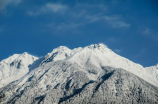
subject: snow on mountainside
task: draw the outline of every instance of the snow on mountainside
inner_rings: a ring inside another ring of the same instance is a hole
[[[152,76],[156,78],[157,80],[158,78],[158,63],[157,65],[148,67],[145,68],[146,72],[151,76],[150,81],[154,80],[153,79]],[[157,84],[157,86],[158,86],[158,85]]]
[[[110,67],[102,67],[102,75],[97,80],[93,81],[88,77],[86,72],[77,64],[74,64],[68,61],[63,61],[52,61],[33,70],[21,79],[15,82],[8,85],[0,90],[0,103],[3,104],[102,104],[106,103],[113,104],[138,104],[136,103],[145,104],[154,104],[158,103],[158,88],[155,87],[141,79],[133,74],[128,72],[123,69],[118,69]],[[91,65],[87,65],[87,68],[92,68],[89,73],[93,72],[92,74],[96,74],[92,70],[98,70],[97,67],[91,67]]]
[[[157,74],[158,74],[158,63],[157,65],[148,67],[146,67],[146,69],[151,75],[151,73],[155,74],[153,73]]]
[[[46,62],[61,60],[66,60],[73,63],[77,63],[79,65],[84,68],[84,67],[87,63],[92,64],[96,67],[100,68],[96,71],[99,73],[96,75],[90,75],[88,76],[92,78],[92,80],[96,80],[98,77],[100,72],[101,75],[101,71],[100,69],[103,66],[109,66],[117,68],[122,68],[136,75],[154,85],[158,86],[158,83],[157,70],[155,70],[151,73],[149,73],[149,71],[141,65],[133,62],[123,57],[118,55],[111,50],[106,46],[103,44],[92,44],[92,45],[84,47],[84,48],[79,47],[79,48],[72,49],[72,50],[64,46],[61,46],[55,49],[50,53],[48,53],[45,57],[45,58],[42,63],[43,64]],[[153,74],[154,73],[156,74]],[[94,77],[91,77],[92,76]]]
[[[72,50],[64,46],[60,46],[60,47],[53,49],[53,51],[52,52],[47,54],[45,57],[45,58],[42,63],[42,64],[46,62],[55,61],[60,60],[64,60],[72,56],[76,53],[82,50],[84,48],[78,47],[80,48],[76,48]]]
[[[26,52],[22,53],[24,54],[15,54],[6,59],[5,59],[0,62],[0,87],[2,87],[10,83],[11,82],[21,78],[22,77],[27,73],[29,72],[29,65],[31,65],[34,61],[38,59],[37,57],[31,55]]]
[[[109,66],[117,68],[122,68],[136,75],[154,85],[158,86],[158,79],[157,74],[158,76],[158,71],[156,66],[150,67],[145,68],[139,64],[133,62],[123,57],[118,55],[111,50],[106,46],[104,44],[100,43],[101,44],[94,44],[87,46],[83,48],[81,47],[73,49],[69,49],[68,47],[62,46],[59,47],[54,49],[53,50],[51,53],[49,53],[44,57],[40,60],[38,64],[42,65],[49,62],[53,61],[62,60],[66,60],[73,63],[77,63],[79,66],[83,68],[83,71],[86,71],[86,64],[90,64],[99,69],[94,71],[98,73],[95,75],[91,74],[89,75],[88,73],[89,78],[90,78],[93,80],[97,80],[102,71],[101,68],[103,66]],[[12,56],[7,59],[1,61],[0,64],[0,87],[1,87],[15,80],[20,78],[29,71],[28,66],[28,65],[33,63],[37,58],[28,54],[26,52],[22,54],[16,54]],[[21,58],[23,61],[20,62]],[[37,63],[36,64],[38,67]]]
[[[158,86],[158,80],[157,76],[158,74],[156,72],[158,70],[154,70],[153,73],[156,73],[153,77],[153,74],[149,74],[147,70],[142,66],[139,64],[133,62],[125,58],[118,55],[111,50],[106,46],[103,44],[95,44],[86,47],[81,51],[75,54],[72,58],[68,59],[68,60],[72,62],[76,62],[80,65],[84,67],[84,65],[88,62],[93,64],[99,68],[102,66],[111,66],[117,68],[122,68],[132,73],[149,82],[150,83],[154,84],[154,85]]]
[[[7,59],[1,61],[0,70],[2,82],[8,81],[6,86],[0,89],[0,103],[5,104],[26,104],[24,103],[45,104],[59,103],[68,104],[66,103],[75,104],[73,103],[80,104],[114,103],[118,104],[125,103],[142,103],[147,104],[158,103],[158,88],[157,72],[158,66],[154,66],[145,68],[144,67],[118,55],[111,50],[103,44],[93,44],[83,48],[81,47],[73,49],[70,49],[64,46],[61,46],[55,49],[50,53],[43,57],[38,59],[37,58],[26,53],[24,53],[25,55],[16,54]],[[10,78],[14,79],[14,81],[18,75],[22,75],[16,79],[20,79],[9,84],[8,83],[12,81]],[[30,65],[31,63],[31,67],[27,67]]]

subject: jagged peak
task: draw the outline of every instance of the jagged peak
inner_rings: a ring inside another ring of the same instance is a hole
[[[20,57],[28,57],[26,56],[33,57],[37,57],[35,56],[34,56],[28,53],[29,52],[25,52],[21,54],[20,53]]]
[[[25,52],[21,54],[20,53],[19,57],[18,57],[14,60],[18,61],[23,60],[23,61],[30,60],[31,62],[37,60],[39,58],[35,56],[28,53],[29,52]]]
[[[30,56],[30,54],[29,54],[26,52],[23,53],[19,55],[21,56],[18,57],[23,57]],[[31,55],[31,56],[32,56],[33,55]]]
[[[52,52],[48,53],[49,56],[56,52],[68,53],[66,52],[70,53],[73,52],[73,53],[81,50],[85,48],[94,49],[98,49],[102,48],[103,49],[108,47],[106,45],[102,43],[97,43],[99,44],[92,44],[88,46],[75,48],[73,49],[71,49],[66,46],[60,46],[56,48],[53,49]]]
[[[83,47],[77,47],[79,48],[75,48],[71,51],[75,52],[73,53],[83,50]]]
[[[48,58],[52,58],[52,54],[53,55],[53,60],[58,60],[58,57],[61,61],[61,59],[65,59],[72,56],[73,55],[77,52],[81,51],[85,49],[88,49],[95,50],[95,49],[103,51],[102,52],[107,49],[108,49],[107,46],[102,43],[97,43],[99,44],[92,44],[88,46],[84,47],[80,47],[72,49],[67,48],[69,47],[64,46],[60,46],[56,48],[54,48],[52,52],[48,53],[45,57],[46,61]],[[59,55],[55,55],[54,57],[54,54],[58,54]]]
[[[28,52],[25,52],[20,55],[28,55]],[[30,55],[30,54],[29,53],[29,55]]]
[[[60,46],[56,48],[55,48],[49,53],[44,57],[48,58],[53,55],[53,54],[58,52],[61,53],[62,52],[63,53],[67,52],[66,53],[71,51],[72,50],[65,46]]]
[[[61,52],[70,51],[72,50],[65,46],[60,46],[54,49],[53,50],[51,53],[57,52]]]
[[[30,59],[35,60],[39,58],[32,55],[27,52],[25,52],[21,54],[14,54],[5,59],[4,59],[0,62],[3,62],[7,64],[8,64],[14,61],[23,60],[24,59],[25,61],[25,57],[26,58]]]
[[[19,57],[21,55],[19,54],[14,54],[10,56],[9,57],[2,60],[1,62],[8,63],[12,62],[13,61]]]
[[[45,62],[51,61],[62,60],[69,56],[72,50],[65,46],[60,46],[58,47],[53,49],[52,52],[48,53],[45,57],[45,58],[42,63],[43,64]]]
[[[85,47],[87,48],[93,49],[102,48],[107,48],[107,46],[102,43],[97,43],[99,44],[92,44],[88,46]]]

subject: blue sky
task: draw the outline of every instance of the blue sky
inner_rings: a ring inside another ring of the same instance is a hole
[[[34,55],[39,56],[43,56],[52,51],[52,49],[62,45],[69,47],[69,48],[82,47],[92,44],[99,43],[104,43],[110,48],[117,53],[137,63],[147,66],[156,65],[158,61],[158,4],[157,0],[0,0],[0,60],[6,58],[15,53],[20,53],[27,52]]]

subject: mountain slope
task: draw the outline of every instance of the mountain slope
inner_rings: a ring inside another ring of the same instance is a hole
[[[145,68],[149,74],[153,75],[154,76],[158,77],[158,63],[157,65],[148,67]]]
[[[72,104],[76,103],[79,104],[94,104],[99,103],[97,104],[106,103],[114,103],[118,104],[123,103],[135,103],[133,104],[140,103],[149,104],[158,103],[158,88],[152,85],[140,78],[129,72],[122,69],[115,68],[111,67],[105,67],[107,66],[102,67],[102,75],[95,81],[90,80],[87,75],[87,73],[82,71],[83,70],[79,65],[71,63],[67,61],[57,61],[53,62],[49,62],[43,66],[41,66],[34,70],[24,78],[20,80],[10,84],[2,89],[0,89],[1,94],[0,103],[19,104],[26,104],[24,103],[31,104],[31,103],[38,104],[46,104],[50,103],[67,104],[67,103]]]
[[[83,66],[88,62],[93,64],[99,68],[99,67],[104,66],[111,66],[117,68],[122,68],[138,76],[154,85],[158,86],[158,80],[157,76],[158,74],[155,74],[153,77],[153,74],[148,73],[148,70],[144,68],[144,67],[139,64],[133,62],[127,59],[116,54],[111,50],[109,48],[102,44],[95,44],[86,47],[81,51],[77,53],[69,59],[68,60],[72,62],[76,62],[80,65]],[[156,71],[155,69],[154,73]]]
[[[122,103],[126,104],[127,103],[140,103],[149,104],[158,103],[158,93],[157,66],[148,67],[146,68],[127,59],[118,55],[111,50],[103,44],[92,44],[92,45],[81,48],[70,49],[64,46],[61,46],[53,50],[52,52],[41,58],[37,59],[31,61],[31,57],[25,58],[18,58],[21,56],[15,55],[6,61],[11,66],[13,62],[14,72],[10,71],[7,77],[20,75],[16,73],[24,72],[23,76],[18,80],[11,83],[0,89],[0,103],[5,104],[24,104],[29,103],[40,104],[48,104],[52,103],[65,104],[69,103],[72,104],[76,103],[85,104],[108,103],[114,103],[118,104]],[[21,64],[21,60],[25,59],[25,62],[19,66],[19,61]],[[32,66],[28,67],[29,63]]]
[[[158,78],[157,76],[158,74],[155,72],[157,70],[153,70],[155,71],[152,73],[156,73],[156,74],[149,73],[149,71],[141,65],[133,62],[123,57],[118,55],[111,50],[106,46],[103,44],[92,44],[92,45],[84,47],[84,48],[79,47],[79,48],[72,49],[72,50],[66,47],[62,46],[59,47],[53,50],[52,52],[45,56],[45,58],[42,63],[43,64],[52,61],[62,60],[66,60],[73,63],[77,63],[78,65],[84,69],[84,68],[86,64],[90,64],[98,68],[97,73],[99,73],[95,76],[91,77],[93,79],[91,80],[95,80],[98,77],[100,72],[101,72],[100,68],[103,66],[111,66],[117,68],[122,68],[138,76],[148,82],[156,86],[158,86]]]
[[[27,73],[29,72],[29,65],[31,65],[34,61],[38,59],[37,57],[31,55],[26,52],[22,53],[24,54],[15,54],[6,59],[5,59],[0,62],[0,87],[2,87],[10,83],[11,82],[21,78],[22,77]]]

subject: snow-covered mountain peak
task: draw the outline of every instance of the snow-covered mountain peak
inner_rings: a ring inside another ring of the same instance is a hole
[[[97,74],[101,73],[102,67],[103,66],[109,66],[117,68],[121,68],[125,69],[130,72],[138,76],[151,83],[155,85],[158,85],[158,79],[155,74],[153,75],[156,77],[151,76],[145,68],[141,65],[133,62],[119,55],[118,55],[106,46],[103,44],[93,44],[88,46],[87,46],[82,49],[81,50],[77,52],[67,59],[69,62],[76,63],[80,66],[84,68],[91,64],[98,68],[98,69],[95,71],[99,73]],[[98,76],[96,76],[94,77],[90,77],[94,79],[91,80],[97,79]],[[154,71],[154,73],[157,73],[158,73],[158,72]],[[152,78],[152,82],[150,81]],[[87,70],[87,69],[88,68],[84,69]]]
[[[26,60],[27,59],[28,61],[31,61],[32,64],[32,61],[35,61],[36,59],[39,59],[37,57],[33,56],[34,55],[28,54],[27,52],[25,52],[21,54],[14,54],[13,55],[7,58],[2,60],[1,63],[9,64],[12,63],[14,61]],[[31,61],[31,60],[33,60]]]
[[[27,67],[32,64],[32,63],[38,59],[38,57],[36,57],[26,52],[22,53],[15,61],[20,62],[20,64],[26,66]]]
[[[46,56],[47,58],[51,57],[54,53],[68,53],[72,50],[65,46],[60,46],[52,50],[52,52],[47,54]]]
[[[10,65],[12,67],[18,67],[22,66],[26,68],[27,67],[31,64],[36,60],[39,58],[34,56],[30,54],[29,54],[26,52],[25,52],[21,54],[15,54],[3,60],[2,59],[2,63],[7,64],[5,65]]]
[[[19,57],[20,54],[13,54],[13,55],[8,57],[8,58],[2,60],[1,63],[6,63],[6,64],[11,62],[15,60],[15,59]]]
[[[72,49],[67,48],[69,47],[64,46],[60,46],[54,49],[53,50],[52,52],[47,54],[45,57],[44,62],[43,60],[42,64],[45,62],[55,61],[59,60],[63,60],[68,59],[72,57],[73,57],[73,55],[81,51],[85,51],[87,53],[90,51],[98,51],[96,50],[103,52],[103,51],[106,52],[105,50],[111,50],[107,48],[107,46],[101,43],[98,44],[94,44],[84,47],[85,48],[80,47]]]
[[[27,54],[29,53],[26,52],[22,53],[22,55],[29,55]]]
[[[27,59],[28,61],[35,61],[35,60],[39,58],[37,57],[36,57],[26,52],[25,52],[21,54],[20,54],[18,58],[16,59],[19,60],[26,60]],[[32,63],[33,62],[31,62],[31,63]]]
[[[53,50],[53,51],[47,54],[41,64],[46,63],[52,61],[63,60],[70,56],[72,50],[65,46],[60,46],[54,49]]]
[[[105,55],[109,57],[111,56],[115,56],[117,54],[115,53],[105,45],[101,43],[98,44],[94,44],[84,47],[84,49],[90,52],[90,50],[92,54],[93,53],[98,56],[99,55],[107,54]]]
[[[0,87],[7,86],[0,89],[0,103],[6,102],[11,104],[16,103],[41,103],[45,104],[50,103],[56,103],[60,104],[73,103],[103,103],[110,99],[112,103],[117,102],[118,104],[125,103],[142,103],[139,101],[145,102],[145,98],[147,103],[153,104],[152,100],[157,102],[158,94],[158,89],[152,85],[158,86],[158,65],[153,66],[145,68],[139,64],[133,62],[123,57],[116,54],[104,44],[93,44],[88,46],[71,49],[63,46],[56,48],[45,56],[35,61],[36,57],[33,56],[25,52],[22,54],[16,54],[2,61],[7,61],[7,64],[2,62],[0,65]],[[27,66],[31,64],[31,68]],[[125,98],[126,102],[123,102]],[[104,102],[100,102],[101,99]],[[84,100],[80,102],[83,98]],[[6,84],[11,83],[8,85]]]
[[[15,54],[5,59],[0,62],[0,87],[1,87],[7,84],[20,78],[28,72],[29,72],[29,65],[34,64],[32,63],[38,59],[38,58],[34,56],[29,54],[26,52],[25,52],[21,54]]]
[[[21,54],[20,53],[20,57],[27,57],[32,56],[32,55],[26,52],[25,52]]]
[[[68,47],[64,46],[60,46],[57,48],[53,49],[52,53],[53,52],[61,52],[70,51],[70,49]]]
[[[37,66],[43,66],[43,64],[46,64],[50,62],[62,60],[69,61],[70,63],[74,63],[79,65],[79,66],[83,68],[84,71],[89,71],[92,67],[94,68],[95,67],[96,68],[95,73],[98,73],[96,74],[88,74],[89,78],[93,80],[96,80],[102,72],[102,67],[105,66],[110,66],[116,68],[121,68],[125,69],[130,72],[140,77],[149,82],[150,82],[150,79],[154,80],[151,83],[155,85],[158,85],[157,78],[150,75],[148,75],[148,70],[139,64],[133,62],[123,57],[118,55],[110,49],[105,45],[101,43],[97,44],[93,44],[82,48],[82,47],[75,48],[73,49],[69,49],[68,47],[64,46],[60,46],[52,50],[53,51],[49,53],[45,56],[39,61]],[[20,69],[27,70],[28,73],[28,65],[32,64],[37,58],[31,55],[26,52],[22,53],[24,54],[16,54],[11,57],[11,59],[6,59],[9,60],[10,60],[8,65],[10,65],[9,68],[15,69],[13,70]],[[153,75],[155,76],[158,72],[154,69],[157,69],[158,65],[151,68],[155,70],[149,73],[157,73]],[[90,65],[91,67],[88,66]]]
[[[97,43],[99,44],[92,44],[88,46],[87,47],[87,48],[92,49],[98,49],[107,48],[107,46],[101,43]]]

